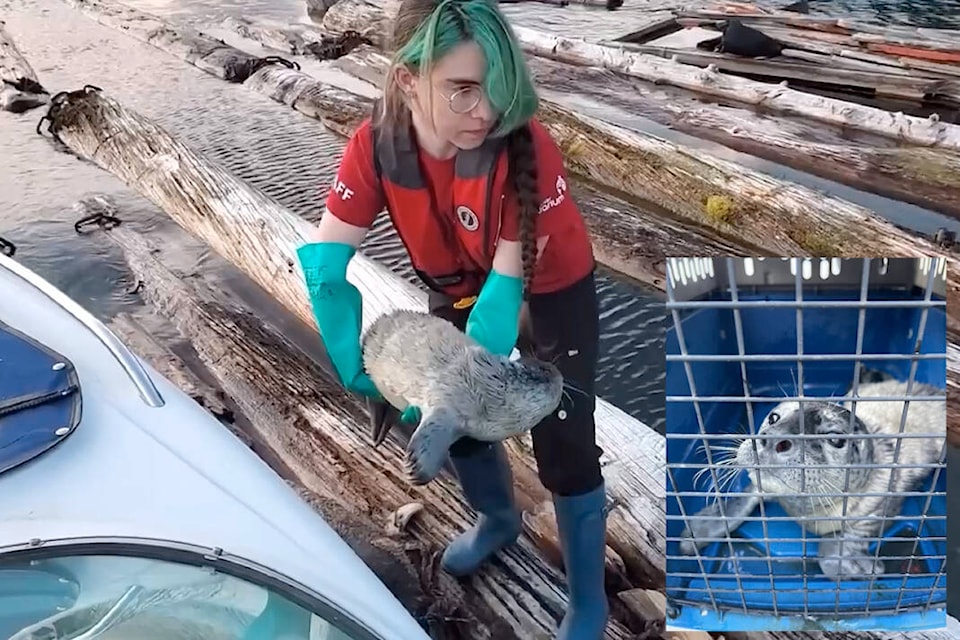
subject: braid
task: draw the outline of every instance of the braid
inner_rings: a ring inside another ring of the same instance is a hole
[[[529,300],[536,262],[537,254],[535,234],[538,210],[537,193],[537,170],[535,152],[532,135],[528,124],[515,129],[509,136],[508,143],[509,170],[514,189],[518,199],[519,211],[519,238],[521,245],[523,272],[523,300]]]

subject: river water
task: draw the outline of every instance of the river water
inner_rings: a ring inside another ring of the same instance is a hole
[[[317,123],[243,87],[231,86],[187,64],[88,19],[58,0],[0,0],[0,17],[48,89],[74,89],[88,83],[99,86],[124,104],[159,122],[167,130],[309,220],[316,220],[325,190],[335,170],[344,142]],[[137,299],[124,293],[125,264],[118,252],[97,234],[77,236],[72,226],[77,216],[71,207],[79,198],[95,193],[110,193],[120,204],[125,223],[164,240],[173,268],[217,273],[223,284],[309,347],[313,338],[287,316],[262,292],[110,174],[59,151],[34,131],[40,111],[22,115],[0,113],[0,234],[18,244],[17,258],[67,292],[70,296],[102,318],[139,306]],[[598,385],[601,396],[650,426],[663,433],[663,295],[606,273],[601,274],[602,348]],[[219,24],[226,17],[308,22],[301,0],[128,0],[127,4],[175,21],[206,27]],[[960,0],[929,2],[848,1],[811,3],[816,12],[843,14],[870,21],[933,27],[960,27]],[[367,254],[414,282],[400,245],[381,220],[363,249]],[[891,209],[887,217],[918,220],[928,230],[944,220],[868,194],[852,194],[850,199]],[[539,26],[559,19],[559,10],[544,4],[506,5],[506,11],[524,25]],[[791,179],[799,175],[753,159],[751,168],[775,171]],[[649,3],[652,8],[667,8],[671,3],[662,0]],[[649,130],[650,123],[619,122]],[[845,198],[849,192],[834,185],[834,191]],[[801,182],[816,183],[807,176],[798,176]]]

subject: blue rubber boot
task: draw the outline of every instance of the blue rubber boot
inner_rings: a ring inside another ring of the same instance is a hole
[[[441,560],[441,567],[450,574],[460,577],[474,573],[486,560],[503,547],[516,541],[521,530],[520,515],[515,505],[512,475],[506,452],[502,444],[497,442],[468,457],[450,456],[465,498],[478,515],[478,520],[475,525],[453,540],[446,549]]]
[[[586,494],[569,497],[554,495],[553,499],[568,585],[569,607],[561,623],[555,640],[600,640],[603,636],[609,612],[609,607],[604,588],[604,572],[606,517],[604,510],[605,500],[605,484],[601,483],[599,487]]]

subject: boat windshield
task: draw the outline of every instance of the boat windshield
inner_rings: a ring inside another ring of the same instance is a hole
[[[19,565],[0,564],[0,638],[12,640],[202,640],[357,640],[369,638],[369,634],[351,635],[332,623],[329,612],[308,610],[269,588],[204,567],[149,558],[107,555],[68,555],[54,558],[34,559]]]

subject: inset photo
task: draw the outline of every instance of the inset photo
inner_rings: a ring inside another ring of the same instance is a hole
[[[940,628],[946,624],[946,270],[943,258],[724,258],[669,258],[667,274],[666,399],[667,627],[716,631],[822,631],[910,630]]]

